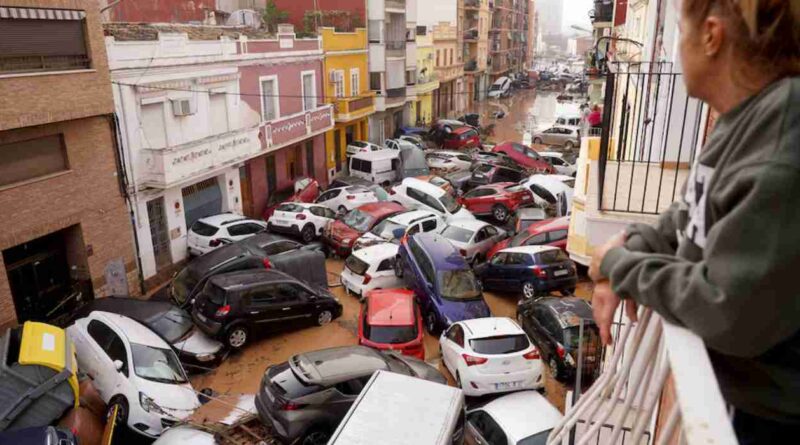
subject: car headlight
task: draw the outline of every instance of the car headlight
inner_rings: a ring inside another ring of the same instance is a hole
[[[205,354],[200,354],[196,355],[196,359],[201,362],[208,362],[214,360],[215,356],[215,354],[211,353],[203,353]]]
[[[149,413],[151,412],[159,414],[163,413],[162,409],[155,403],[153,399],[141,392],[139,392],[139,398],[140,404],[143,410]]]

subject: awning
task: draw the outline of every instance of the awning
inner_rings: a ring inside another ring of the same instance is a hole
[[[77,10],[50,9],[32,8],[0,7],[0,19],[32,19],[55,20],[83,20],[86,12]]]

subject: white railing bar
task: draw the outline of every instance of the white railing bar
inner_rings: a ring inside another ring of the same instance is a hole
[[[678,404],[672,406],[662,431],[659,433],[660,435],[659,439],[656,445],[667,445],[670,441],[678,425],[681,418],[680,408]]]
[[[665,343],[675,383],[675,390],[683,421],[683,431],[689,444],[738,444],[727,409],[727,405],[723,399],[705,346],[701,338],[686,329],[664,322]]]
[[[654,380],[656,384],[648,386],[647,397],[644,408],[635,422],[632,435],[633,443],[637,445],[643,435],[649,421],[651,421],[654,410],[659,401],[662,391],[670,370],[665,348],[660,348],[661,356],[658,365],[658,370]]]

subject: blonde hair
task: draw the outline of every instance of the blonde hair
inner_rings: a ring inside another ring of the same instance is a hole
[[[710,15],[716,15],[726,20],[732,28],[726,37],[730,38],[734,49],[757,70],[761,69],[782,77],[800,74],[800,0],[683,0],[683,13],[693,21],[699,22]]]

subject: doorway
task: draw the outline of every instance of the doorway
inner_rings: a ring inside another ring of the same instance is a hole
[[[217,177],[212,177],[183,188],[182,191],[185,221],[187,229],[191,227],[198,219],[209,216],[221,213],[222,209],[222,194]]]
[[[249,166],[247,165],[239,167],[240,185],[243,213],[247,216],[253,217],[253,208],[252,193],[249,172]]]
[[[277,185],[277,181],[275,159],[274,155],[266,156],[266,169],[267,191],[267,197],[271,193],[276,192]]]
[[[147,202],[147,211],[154,256],[157,271],[161,270],[172,263],[170,244],[163,197],[160,197]]]

